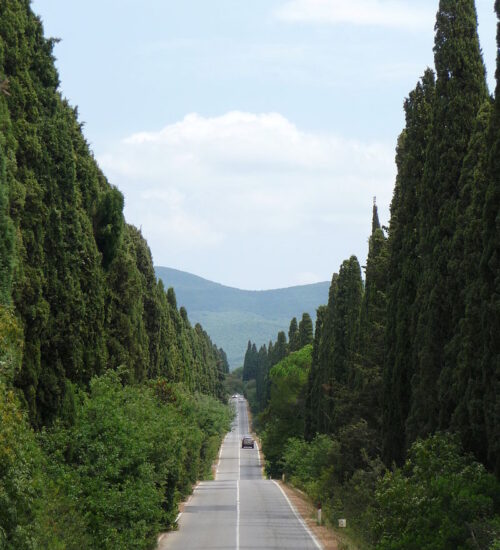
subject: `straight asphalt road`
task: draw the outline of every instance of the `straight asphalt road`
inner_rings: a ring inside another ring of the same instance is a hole
[[[159,544],[158,550],[223,550],[278,549],[296,550],[321,549],[321,546],[292,507],[279,485],[271,480],[263,479],[260,453],[255,445],[255,449],[241,448],[241,438],[249,432],[249,428],[246,399],[239,397],[231,399],[237,412],[231,431],[225,438],[221,448],[215,480],[200,483],[187,503],[178,521],[179,530],[164,535]]]

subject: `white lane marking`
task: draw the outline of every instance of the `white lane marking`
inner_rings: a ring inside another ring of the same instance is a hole
[[[236,550],[239,550],[240,544],[240,495],[239,484],[239,480],[237,480],[237,497],[236,501],[237,507],[237,512],[236,533]]]
[[[237,441],[238,447],[238,480],[242,479],[241,478],[241,474],[240,470],[241,466],[241,445],[240,436],[241,438],[240,430],[240,426],[238,422],[238,437]]]
[[[323,548],[312,532],[298,513],[286,494],[282,487],[274,480],[272,480],[274,484],[278,487],[285,498],[292,511],[297,519],[303,527],[304,529],[311,538],[318,549],[323,550]]]
[[[238,436],[237,440],[238,450],[238,466],[237,489],[236,502],[237,508],[236,531],[236,550],[239,550],[240,544],[240,487],[241,471],[240,473],[241,465],[241,455],[240,432],[240,414],[238,416]],[[241,413],[239,408],[238,413]]]

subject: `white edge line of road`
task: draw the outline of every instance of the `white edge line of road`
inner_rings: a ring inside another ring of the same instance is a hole
[[[236,529],[236,550],[239,550],[240,546],[240,490],[241,468],[241,456],[240,433],[239,410],[238,413],[238,426],[237,430],[238,434],[237,442],[238,448],[238,465],[237,488],[236,504],[237,508]]]
[[[237,510],[236,533],[236,550],[239,550],[240,546],[240,499],[239,480],[237,480],[237,496],[236,500]]]
[[[191,494],[187,500],[185,501],[184,505],[188,505],[188,504],[193,497],[195,492],[198,488],[200,484],[200,482],[197,482],[193,488],[193,490]],[[183,512],[179,512],[176,518],[175,523],[178,523],[179,520],[183,514]]]
[[[158,539],[158,545],[159,545],[164,537],[168,534],[170,534],[167,532],[162,534],[161,534]],[[179,512],[177,516],[176,517],[175,522],[177,525],[180,519],[183,514],[183,512]],[[193,492],[185,503],[187,505],[193,495],[195,490],[196,490],[197,486],[193,489]]]
[[[293,513],[304,529],[311,538],[318,549],[323,550],[323,546],[319,542],[315,536],[306,524],[289,499],[282,487],[274,480],[272,480],[273,482],[279,489],[285,498]]]
[[[216,474],[220,473],[219,472],[220,465],[221,459],[222,448],[228,436],[228,434],[226,434],[226,435],[221,443],[221,444],[218,455],[218,460],[216,468]]]

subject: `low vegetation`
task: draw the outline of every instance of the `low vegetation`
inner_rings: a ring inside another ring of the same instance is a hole
[[[209,396],[188,393],[181,385],[156,380],[142,386],[123,385],[118,373],[109,372],[92,380],[90,393],[75,392],[74,418],[58,420],[53,426],[35,435],[19,405],[13,391],[0,386],[0,549],[75,549],[84,548],[121,549],[150,549],[155,547],[158,532],[174,526],[179,501],[191,492],[192,485],[197,479],[209,476],[211,465],[216,456],[223,435],[230,427],[230,409]]]

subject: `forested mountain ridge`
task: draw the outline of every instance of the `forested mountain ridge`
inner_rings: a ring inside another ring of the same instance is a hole
[[[217,348],[200,325],[191,326],[186,309],[177,307],[175,292],[156,280],[150,250],[140,231],[123,220],[123,195],[102,174],[84,137],[76,110],[62,97],[52,51],[55,40],[44,38],[41,20],[32,13],[29,0],[1,0],[0,5],[0,549],[150,549],[156,547],[158,532],[174,526],[179,501],[189,493],[195,480],[208,475],[231,416],[225,402],[223,382],[228,366],[223,350]]]
[[[329,282],[304,285],[280,289],[261,291],[249,291],[225,286],[179,270],[157,266],[155,270],[157,276],[165,285],[174,288],[179,303],[187,308],[193,320],[200,322],[215,341],[225,349],[231,369],[242,365],[248,338],[260,345],[267,342],[278,332],[287,328],[290,319],[306,311],[314,320],[316,308],[327,299]]]

